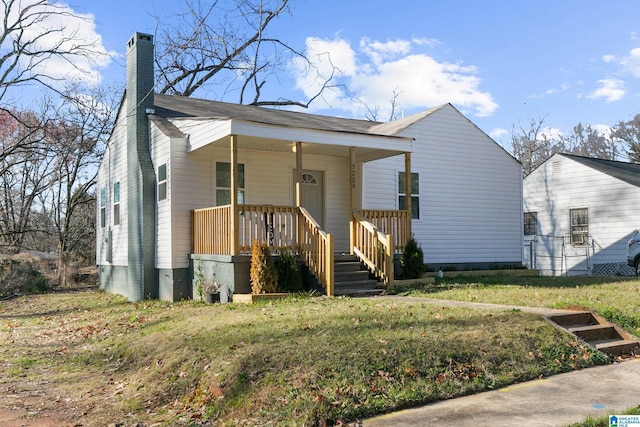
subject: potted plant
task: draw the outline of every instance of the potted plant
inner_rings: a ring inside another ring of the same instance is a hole
[[[214,280],[210,281],[206,281],[203,287],[203,291],[205,295],[207,303],[211,303],[215,302],[217,296],[219,302],[219,287],[218,283]]]

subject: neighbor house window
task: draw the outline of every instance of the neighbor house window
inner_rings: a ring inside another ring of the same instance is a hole
[[[419,219],[420,215],[419,206],[419,173],[411,173],[411,215],[412,219]],[[407,195],[405,193],[406,189],[405,182],[405,172],[398,172],[398,205],[400,210],[406,209],[406,199]]]
[[[230,163],[222,162],[216,162],[216,206],[227,205],[231,203],[231,167]],[[245,185],[244,164],[238,164],[238,183],[237,204],[244,204],[245,196]]]
[[[537,235],[537,212],[524,212],[524,235]]]
[[[120,225],[120,183],[116,182],[113,186],[113,225]]]
[[[570,209],[570,232],[571,244],[576,245],[584,245],[588,244],[588,208],[580,208],[578,209]]]
[[[165,200],[167,197],[167,167],[166,163],[158,166],[158,200]]]
[[[106,191],[106,187],[102,187],[100,190],[100,225],[103,229],[106,225],[106,204],[107,198]]]

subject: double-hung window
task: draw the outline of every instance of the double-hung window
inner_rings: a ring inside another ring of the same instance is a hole
[[[231,203],[231,164],[226,162],[216,162],[216,206],[227,205]],[[238,164],[238,183],[237,204],[244,204],[245,196],[245,171],[244,164]]]
[[[113,183],[113,225],[120,225],[120,182]]]
[[[158,199],[159,201],[167,199],[167,163],[161,164],[158,168]]]
[[[578,246],[588,244],[588,235],[589,231],[588,222],[588,208],[580,208],[576,209],[570,209],[570,234],[571,244]]]
[[[419,173],[411,173],[411,219],[420,219],[419,194]],[[406,197],[405,172],[398,172],[398,206],[400,210],[406,210]]]
[[[106,225],[106,213],[107,195],[106,191],[107,191],[106,187],[102,187],[100,190],[100,225],[103,229]]]
[[[537,235],[537,212],[524,212],[524,235],[526,236]]]

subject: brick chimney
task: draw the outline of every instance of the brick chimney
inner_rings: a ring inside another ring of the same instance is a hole
[[[153,68],[154,56],[153,36],[136,32],[127,43],[126,72],[127,154],[128,258],[127,278],[128,300],[135,301],[158,297],[158,282],[155,264],[155,228],[156,200],[155,189],[156,185],[155,174],[150,152],[149,121],[147,115],[152,112],[154,105],[154,72]]]

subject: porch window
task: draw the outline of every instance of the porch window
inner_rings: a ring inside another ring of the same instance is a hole
[[[570,237],[572,245],[588,245],[588,208],[580,208],[578,209],[570,209]]]
[[[524,235],[528,236],[537,234],[537,212],[524,212]]]
[[[167,167],[166,163],[158,166],[158,200],[165,200],[167,197]]]
[[[227,205],[231,203],[230,193],[231,195],[231,164],[226,162],[216,162],[216,205],[218,206]],[[245,185],[244,164],[238,164],[238,185],[237,204],[244,204],[245,196]]]
[[[113,222],[114,226],[120,224],[120,183],[116,182],[113,186]]]
[[[106,191],[106,187],[102,187],[100,190],[100,225],[103,229],[106,225],[106,204],[107,198]]]
[[[419,173],[411,173],[411,215],[412,219],[420,219],[419,202]],[[406,172],[398,172],[398,206],[400,210],[406,209],[405,178]]]

